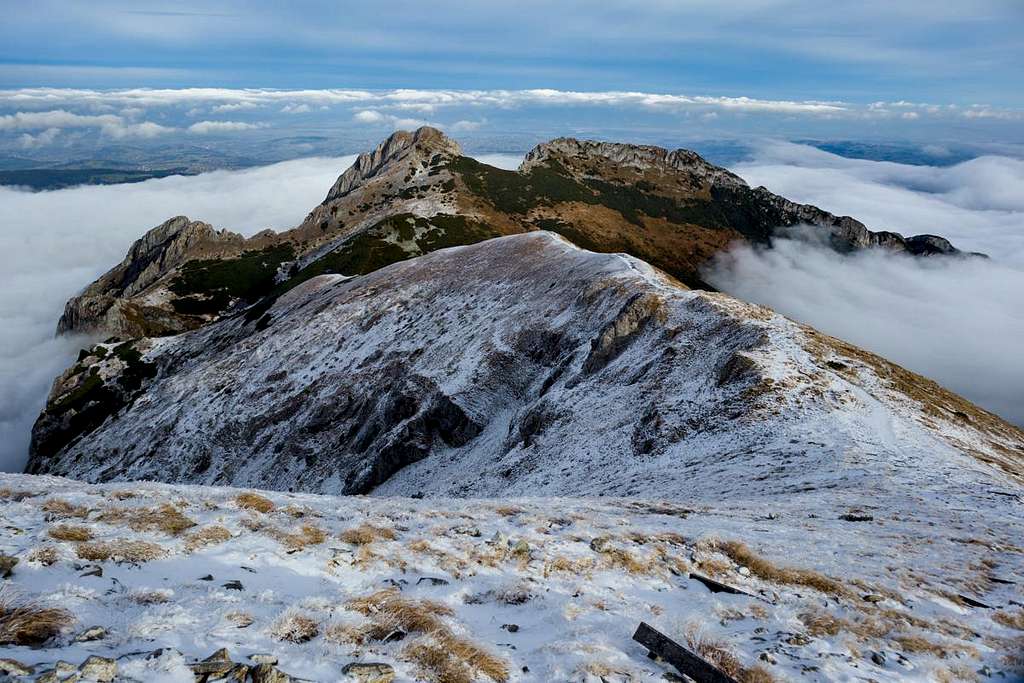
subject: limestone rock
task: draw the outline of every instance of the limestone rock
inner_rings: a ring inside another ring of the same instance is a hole
[[[102,639],[106,637],[106,629],[100,626],[92,626],[82,631],[74,637],[74,642],[89,642]]]
[[[390,683],[394,679],[395,673],[394,669],[391,665],[384,663],[372,663],[354,662],[345,665],[342,670],[342,674],[346,676],[350,679],[359,683]]]
[[[79,671],[83,679],[100,683],[108,683],[114,680],[117,673],[117,664],[115,660],[94,655],[89,657],[79,666]]]

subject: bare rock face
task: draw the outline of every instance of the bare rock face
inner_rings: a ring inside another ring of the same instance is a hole
[[[94,390],[121,392],[117,407],[47,449],[42,430],[55,435],[94,403],[70,375],[54,390],[35,439],[29,470],[95,481],[144,479],[327,492],[473,496],[542,495],[748,496],[797,490],[812,476],[820,485],[867,486],[892,462],[927,471],[965,465],[1019,472],[1024,433],[910,372],[760,308],[717,294],[689,290],[634,257],[583,251],[550,232],[537,231],[426,254],[355,278],[327,275],[309,279],[277,298],[258,321],[232,316],[175,337],[143,342],[133,363],[115,362],[96,349],[79,364]],[[837,457],[850,458],[856,467],[835,466]]]
[[[138,296],[176,267],[197,256],[235,250],[244,240],[239,234],[215,230],[208,224],[179,215],[150,230],[132,245],[123,261],[86,288],[83,293],[68,301],[58,325],[58,332],[101,332],[129,338],[174,333],[194,328],[204,321],[137,300]]]

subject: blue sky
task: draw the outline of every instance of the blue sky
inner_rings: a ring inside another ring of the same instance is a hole
[[[51,86],[159,86],[427,88],[546,88],[600,90],[636,90],[783,99],[903,100],[1024,107],[1020,73],[1024,73],[1024,4],[1018,0],[864,0],[844,3],[799,0],[662,0],[423,2],[252,2],[219,0],[168,3],[32,0],[2,0],[4,22],[0,26],[0,87]]]
[[[864,0],[846,3],[805,0],[536,0],[457,2],[451,0],[358,2],[213,0],[170,4],[120,1],[0,0],[0,153],[39,154],[116,144],[149,145],[185,140],[207,144],[230,138],[251,145],[274,136],[322,134],[360,146],[395,128],[433,123],[465,138],[484,137],[497,148],[506,134],[515,146],[560,133],[672,144],[694,138],[723,139],[745,136],[1023,144],[1024,0]]]

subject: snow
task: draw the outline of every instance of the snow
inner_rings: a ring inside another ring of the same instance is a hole
[[[1004,660],[1020,645],[1019,634],[991,619],[994,611],[960,605],[954,596],[964,593],[1004,611],[1020,610],[1024,524],[1020,501],[989,493],[969,501],[963,492],[938,499],[906,491],[902,509],[854,490],[818,491],[766,500],[713,505],[676,501],[552,498],[479,500],[348,497],[262,492],[276,507],[266,514],[238,507],[238,489],[149,483],[92,485],[50,476],[0,475],[4,515],[0,551],[21,559],[4,589],[71,611],[78,621],[44,648],[4,647],[0,655],[31,664],[79,663],[92,654],[118,659],[122,681],[192,681],[185,665],[225,646],[237,662],[257,652],[277,655],[281,671],[312,681],[336,681],[348,661],[381,661],[395,666],[398,681],[427,680],[408,659],[408,649],[428,637],[412,632],[403,641],[332,642],[331,625],[362,626],[369,619],[346,604],[397,582],[403,598],[436,600],[453,610],[446,627],[506,660],[510,681],[659,681],[672,667],[649,659],[630,637],[641,620],[681,641],[689,625],[726,644],[746,667],[760,664],[780,680],[896,681],[935,680],[947,671],[974,672],[986,667],[1003,681],[1016,675]],[[841,597],[754,577],[714,549],[711,539],[740,540],[778,565],[817,571],[841,580],[851,593]],[[77,559],[76,544],[47,538],[56,523],[85,527],[100,541],[142,540],[160,545],[166,556],[137,565]],[[197,525],[178,535],[133,529],[103,512],[171,504]],[[857,620],[889,620],[894,629],[878,635],[810,633],[801,616],[814,612]],[[277,639],[274,625],[291,613],[308,616],[319,624],[319,635],[301,645]],[[307,523],[325,532],[325,541],[292,551],[278,539]],[[710,574],[753,595],[715,594],[686,575],[690,570]],[[365,523],[394,532],[360,547],[343,541],[343,533]],[[228,540],[190,551],[190,535],[210,525],[228,529]],[[86,516],[62,519],[42,509],[53,498],[89,509]],[[901,644],[902,635],[917,635],[941,646],[942,658]],[[73,635],[94,624],[108,629],[105,639],[73,643]],[[41,547],[54,547],[59,559],[49,567],[31,559]],[[612,548],[639,562],[636,574],[613,561]],[[839,519],[853,508],[874,518],[863,523]],[[243,629],[229,616],[240,611],[253,617]],[[504,604],[499,595],[529,596],[523,604]],[[160,647],[179,651],[148,660],[144,656]],[[860,599],[865,593],[886,596],[877,604]],[[230,580],[241,581],[243,591],[224,587]],[[882,667],[871,660],[872,652],[885,656]],[[421,577],[441,578],[448,583],[418,582]],[[157,591],[167,602],[143,599]],[[86,575],[98,563],[103,576]]]

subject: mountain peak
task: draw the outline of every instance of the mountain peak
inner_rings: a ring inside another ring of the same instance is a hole
[[[594,171],[593,163],[630,167],[638,171],[684,172],[690,174],[697,183],[735,188],[748,186],[743,179],[728,171],[712,164],[693,151],[682,149],[671,151],[658,146],[608,142],[562,137],[538,145],[528,153],[520,167],[520,171],[526,172],[536,167],[555,161],[570,170],[581,172]]]
[[[360,154],[352,166],[343,173],[332,187],[324,201],[325,204],[348,194],[368,180],[379,175],[387,168],[399,163],[405,166],[423,160],[427,160],[437,154],[451,157],[460,156],[462,151],[458,143],[436,128],[424,126],[412,132],[401,130],[395,132],[382,142],[372,151]]]

